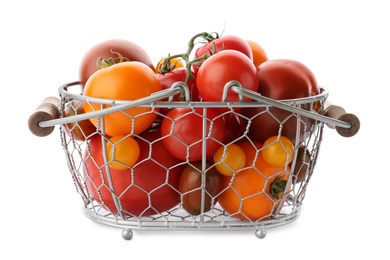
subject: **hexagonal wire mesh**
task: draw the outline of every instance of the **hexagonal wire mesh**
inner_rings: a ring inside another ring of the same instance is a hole
[[[166,101],[158,101],[183,91],[188,95],[185,84],[179,84],[166,91],[144,99],[135,101],[124,101],[96,99],[72,93],[70,89],[75,87],[76,83],[65,85],[60,89],[62,118],[61,139],[69,169],[77,189],[84,203],[84,213],[93,220],[111,226],[125,228],[125,238],[130,238],[131,229],[230,229],[249,229],[258,230],[259,237],[263,237],[265,228],[279,226],[295,220],[299,215],[308,184],[314,170],[321,142],[324,122],[321,116],[327,96],[326,91],[315,97],[277,102],[265,99],[258,94],[242,90],[236,82],[231,82],[227,88],[232,88],[241,96],[250,96],[254,101],[222,102],[174,102],[170,99]],[[270,166],[262,159],[265,137],[261,137],[256,133],[263,132],[261,127],[276,126],[271,135],[277,136],[275,143],[281,143],[280,138],[287,135],[294,145],[294,150],[289,152],[282,146],[289,160],[282,166]],[[133,126],[144,117],[153,115],[154,121],[147,130],[138,132],[129,131],[114,142],[106,132],[108,116],[118,114],[126,115],[129,124]],[[218,164],[224,164],[225,169],[231,166],[224,161],[229,146],[233,144],[241,145],[244,142],[251,153],[246,153],[245,164],[238,169],[231,169],[231,176],[209,178]],[[133,150],[120,150],[127,139],[136,140],[139,150],[135,162],[128,165],[122,161],[115,164],[117,152],[132,156]],[[192,173],[199,173],[194,185],[183,189],[180,182],[186,168],[190,167]],[[127,113],[133,107],[147,107],[145,111],[134,116]],[[194,130],[191,138],[178,134],[180,127]],[[174,108],[179,108],[187,112],[172,117],[169,112]],[[217,148],[223,149],[222,158],[219,162],[213,157]],[[239,121],[242,130],[237,132],[238,125],[227,121],[229,117]],[[93,107],[94,112],[84,113],[80,109],[86,106]],[[91,124],[90,117],[96,118],[95,125],[87,127],[84,123]],[[271,194],[275,187],[279,189],[276,197]],[[222,131],[225,135],[222,139],[215,133]],[[213,109],[219,112],[214,116],[210,116]],[[218,130],[221,120],[225,128]],[[193,157],[194,153],[199,153],[201,157]],[[235,133],[228,138],[224,138],[231,132]]]

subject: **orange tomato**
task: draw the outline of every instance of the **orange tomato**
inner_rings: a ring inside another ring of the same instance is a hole
[[[181,58],[171,58],[169,61],[169,63],[165,60],[170,57],[163,57],[158,63],[156,67],[156,73],[160,74],[164,74],[176,68],[181,68],[185,66],[185,63],[183,59]]]
[[[294,157],[294,145],[288,137],[282,136],[273,136],[264,141],[262,152],[261,151],[262,156],[267,163],[273,166],[280,167],[290,163]]]
[[[94,73],[87,81],[84,90],[84,95],[91,97],[102,98],[116,100],[136,100],[150,95],[155,92],[161,90],[161,86],[156,74],[150,67],[140,62],[133,61],[115,64],[106,68],[101,69]],[[104,116],[104,121],[105,133],[110,136],[122,135],[126,135],[130,133],[139,134],[151,126],[157,115],[151,112],[152,109],[148,107],[134,107],[125,110],[109,114]],[[84,108],[85,112],[89,112],[96,111],[101,109],[101,104],[84,102]],[[97,118],[92,118],[91,121],[96,127],[101,127],[101,121]],[[104,107],[111,107],[111,105],[104,105]]]
[[[256,67],[260,65],[262,63],[268,60],[268,58],[267,54],[262,46],[258,43],[254,41],[250,40],[246,40],[250,46],[252,53],[253,58],[253,62]]]
[[[214,156],[214,161],[216,169],[222,174],[228,176],[232,176],[236,172],[238,173],[245,165],[246,161],[246,157],[245,152],[241,147],[235,144],[230,144],[226,146],[221,146],[216,152]]]
[[[110,138],[106,144],[107,158],[108,156],[109,166],[117,170],[123,170],[127,169],[135,164],[138,159],[140,153],[140,149],[138,143],[130,136],[115,136]]]
[[[284,186],[287,181],[289,168],[271,166],[265,162],[260,153],[261,143],[244,142],[238,145],[245,151],[247,159],[246,166],[243,171],[230,177],[228,176],[223,176],[223,181],[224,189],[219,198],[218,201],[224,210],[231,215],[240,219],[254,221],[271,217],[277,210],[280,202],[284,201],[283,196]],[[278,184],[274,188],[273,184]]]

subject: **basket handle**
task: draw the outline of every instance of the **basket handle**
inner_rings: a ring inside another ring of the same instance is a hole
[[[30,117],[28,121],[28,125],[31,132],[37,136],[43,137],[47,136],[53,132],[55,126],[92,118],[98,117],[117,112],[134,107],[139,106],[165,98],[170,98],[179,93],[183,90],[185,95],[185,99],[189,101],[189,92],[184,82],[175,82],[170,89],[161,90],[143,98],[132,101],[115,102],[118,104],[111,103],[111,107],[83,114],[75,115],[65,118],[60,116],[60,107],[61,103],[59,99],[55,97],[49,97],[43,100],[34,113]],[[94,102],[96,100],[100,101],[104,99],[84,97],[84,101]]]
[[[281,101],[275,100],[261,95],[257,92],[242,88],[239,83],[235,82],[231,82],[226,85],[226,87],[231,87],[233,91],[240,95],[246,96],[250,98],[278,108],[310,118],[321,121],[327,124],[331,128],[335,128],[340,135],[344,137],[352,137],[359,131],[360,127],[360,122],[357,116],[350,113],[346,113],[344,109],[339,106],[329,105],[330,103],[328,101],[328,107],[326,107],[326,103],[324,104],[326,108],[323,115],[321,114],[290,105]]]
[[[35,135],[41,137],[47,136],[53,132],[55,126],[47,127],[40,127],[39,122],[46,121],[60,118],[60,99],[52,96],[53,97],[48,97],[43,100],[41,104],[37,107],[34,113],[29,117],[28,122],[28,126],[31,132]]]
[[[325,106],[324,113],[325,116],[338,120],[349,123],[351,127],[347,128],[341,127],[330,124],[327,124],[328,127],[332,129],[336,129],[336,130],[341,136],[346,137],[351,137],[353,136],[359,131],[360,127],[360,123],[359,119],[356,115],[349,113],[347,113],[345,109],[340,106],[331,104],[332,103],[327,100],[324,105]]]

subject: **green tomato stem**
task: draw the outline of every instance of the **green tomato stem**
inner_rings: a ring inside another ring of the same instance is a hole
[[[183,59],[186,65],[185,67],[187,72],[186,78],[185,80],[185,84],[188,84],[189,80],[194,77],[191,69],[193,64],[195,64],[199,65],[211,55],[203,55],[191,61],[190,60],[190,55],[195,47],[196,41],[199,37],[200,38],[208,42],[210,42],[220,37],[219,36],[216,32],[214,37],[213,33],[203,32],[193,36],[188,43],[187,49],[188,50],[184,53],[173,55],[169,55],[166,59],[165,57],[164,63],[162,67],[162,73],[167,73],[175,67],[170,68],[170,60],[175,58],[179,58]],[[183,90],[180,96],[180,100],[184,101],[184,93]]]
[[[103,59],[100,57],[99,57],[96,62],[96,65],[98,69],[101,69],[106,68],[115,64],[117,64],[116,63],[113,57],[109,57],[108,59]],[[115,52],[111,50],[111,53],[115,54],[118,56],[119,62],[117,63],[121,63],[125,61],[129,61],[130,60],[122,56],[119,52]]]

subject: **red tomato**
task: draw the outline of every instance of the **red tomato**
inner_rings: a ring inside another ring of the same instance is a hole
[[[259,82],[258,92],[262,95],[277,100],[293,99],[307,97],[319,94],[320,90],[313,74],[305,65],[297,61],[285,59],[279,59],[275,60],[269,60],[264,62],[258,66],[257,71]],[[252,119],[249,131],[249,135],[257,141],[262,142],[272,136],[277,135],[281,124],[283,123],[282,134],[295,142],[297,125],[300,124],[300,139],[303,139],[310,129],[314,121],[302,116],[297,123],[298,118],[290,112],[274,107],[268,109],[261,107],[257,108],[246,108],[242,110],[242,114]],[[301,107],[308,110],[314,109],[305,104]]]
[[[179,166],[173,167],[181,162],[171,155],[165,148],[162,142],[156,139],[160,138],[159,131],[153,131],[141,133],[141,138],[136,139],[140,148],[140,154],[137,162],[133,167],[133,174],[131,169],[123,170],[110,169],[115,195],[119,199],[122,211],[126,215],[145,216],[163,212],[177,205],[180,201],[180,197],[177,191],[180,177],[183,167]],[[100,135],[95,135],[89,141],[88,149],[85,150],[84,159],[86,163],[84,169],[86,184],[89,193],[91,197],[100,203],[106,208],[115,214],[118,213],[112,194],[110,190],[102,152],[102,141]]]
[[[249,59],[253,60],[253,56],[251,48],[248,42],[244,39],[236,35],[224,35],[197,48],[195,52],[194,59],[199,58],[204,55],[212,55],[223,50],[236,50],[246,55]],[[199,67],[200,66],[193,66],[196,73]]]
[[[179,190],[183,197],[183,208],[188,211],[192,215],[198,215],[202,213],[202,207],[201,209],[202,201],[202,181],[203,173],[205,176],[205,185],[204,183],[205,196],[203,201],[204,203],[204,208],[203,212],[209,211],[217,202],[217,196],[220,192],[222,188],[222,176],[210,162],[206,162],[206,170],[202,173],[202,161],[198,161],[187,165],[182,172],[179,184]]]
[[[270,60],[264,62],[257,67],[257,72],[259,79],[259,85],[258,92],[267,97],[278,100],[307,97],[319,94],[320,90],[315,77],[311,70],[303,64],[295,60],[285,59],[276,59]]]
[[[163,142],[168,151],[181,160],[186,161],[198,161],[202,159],[203,123],[203,108],[197,108],[193,109],[189,108],[174,108],[164,118],[161,125],[161,136],[164,137]],[[207,108],[206,127],[206,157],[213,155],[220,145],[220,142],[223,142],[225,137],[225,123],[222,117],[216,109],[212,108]]]
[[[222,115],[225,122],[226,127],[224,144],[228,144],[237,140],[243,135],[246,129],[245,121],[239,114],[231,112]]]
[[[158,79],[160,80],[161,88],[164,89],[170,89],[173,83],[181,81],[181,82],[185,82],[187,76],[187,72],[186,68],[176,68],[164,74],[158,74]],[[188,82],[187,84],[190,94],[191,101],[199,101],[200,99],[197,87],[195,78],[191,77]],[[180,94],[176,94],[178,95],[175,95],[173,100],[175,101],[179,101],[180,99]]]
[[[215,101],[220,102],[222,99],[222,94],[226,83],[233,80],[240,82],[243,88],[254,91],[258,91],[258,77],[256,73],[256,68],[253,63],[253,61],[241,52],[234,50],[225,50],[213,55],[203,62],[203,63],[199,69],[197,76],[197,84],[198,90],[202,98],[206,101]],[[231,102],[235,101],[239,101],[239,96],[230,89],[228,92],[226,100]],[[244,101],[248,101],[248,98],[244,98]]]
[[[83,86],[91,75],[99,69],[96,64],[99,59],[108,60],[109,58],[113,58],[113,60],[116,64],[119,60],[118,53],[124,58],[131,61],[138,61],[143,63],[150,67],[155,72],[155,68],[151,59],[146,51],[140,46],[134,42],[123,39],[112,39],[110,40],[104,41],[97,44],[88,50],[83,57],[79,69],[79,80],[81,85]]]

